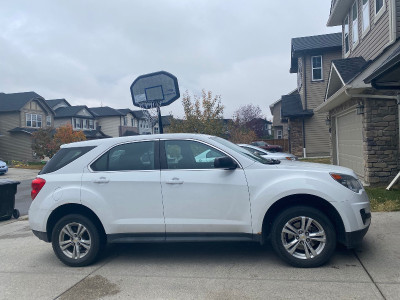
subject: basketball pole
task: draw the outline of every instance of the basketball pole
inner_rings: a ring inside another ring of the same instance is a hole
[[[157,108],[158,116],[159,132],[161,134],[163,134],[163,127],[162,123],[161,112],[159,103],[158,102]]]

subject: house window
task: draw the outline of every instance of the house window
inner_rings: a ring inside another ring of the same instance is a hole
[[[349,19],[348,15],[345,19],[344,24],[344,45],[345,53],[346,55],[349,51],[350,50],[349,45]]]
[[[362,15],[362,25],[363,33],[369,30],[370,24],[370,5],[369,0],[363,0]]]
[[[51,126],[51,116],[46,116],[46,124],[47,126]]]
[[[134,127],[134,119],[132,117],[131,122],[131,126]]]
[[[83,119],[78,119],[74,118],[74,128],[78,129],[82,129],[84,125],[83,123]]]
[[[93,120],[89,120],[89,129],[94,129],[94,121]]]
[[[155,127],[154,129],[154,133],[157,134],[159,132],[158,127]]]
[[[282,139],[282,130],[277,130],[277,139]]]
[[[381,13],[381,11],[385,10],[384,9],[384,0],[375,0],[375,14],[376,16]]]
[[[356,0],[353,5],[352,8],[352,44],[353,46],[357,44],[358,42],[358,7],[357,0]]]
[[[127,118],[126,115],[123,119],[123,122],[124,126],[127,126],[128,120],[127,122]]]
[[[26,126],[29,127],[38,128],[42,127],[42,115],[34,114],[26,114]]]
[[[83,128],[88,129],[89,127],[89,120],[85,120],[85,127]]]
[[[311,57],[312,71],[312,81],[316,81],[321,80],[323,79],[322,72],[322,56],[313,56]]]

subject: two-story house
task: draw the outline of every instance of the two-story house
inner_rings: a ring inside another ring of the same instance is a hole
[[[122,124],[120,127],[120,135],[122,136],[126,136],[139,135],[139,119],[137,119],[134,113],[131,109],[117,109],[117,112],[118,111],[124,115],[122,120]]]
[[[281,97],[281,113],[280,118],[288,120],[288,135],[290,150],[294,155],[307,157],[330,156],[330,148],[329,129],[326,125],[325,116],[314,114],[314,109],[318,107],[324,100],[325,91],[329,74],[331,61],[341,57],[342,42],[341,33],[330,34],[293,38],[291,42],[291,62],[290,73],[297,73],[297,91]]]
[[[90,112],[95,116],[97,123],[102,132],[107,135],[113,137],[117,137],[122,136],[121,131],[121,126],[123,126],[124,119],[126,116],[126,114],[115,109],[107,106],[103,107],[99,107],[89,108]]]
[[[341,59],[333,60],[329,71],[328,83],[325,95],[325,101],[316,109],[317,113],[324,115],[328,114],[328,121],[331,129],[332,163],[352,168],[365,183],[377,184],[387,183],[397,174],[399,167],[399,126],[400,52],[400,0],[333,0],[327,26],[342,26],[343,48]]]
[[[138,122],[138,132],[140,135],[145,134],[152,134],[153,132],[153,127],[154,123],[153,119],[147,110],[134,110],[136,111],[131,111]]]
[[[55,99],[51,100],[45,100],[48,104],[53,110],[55,114],[54,119],[54,127],[56,128],[67,125],[67,124],[71,125],[74,131],[82,131],[87,139],[93,139],[106,138],[110,137],[103,133],[99,128],[96,123],[95,117],[90,111],[87,106],[83,105],[75,106],[71,106],[67,100],[63,99]]]
[[[282,99],[279,99],[273,103],[269,106],[272,116],[272,130],[273,138],[276,139],[288,139],[288,121],[286,118],[282,118],[281,113],[281,109]],[[286,95],[291,95],[299,92],[296,89]]]
[[[0,158],[7,160],[32,161],[36,160],[32,148],[32,133],[36,131],[40,128],[51,127],[54,125],[54,112],[42,97],[34,92],[26,92],[22,93],[12,93],[10,94],[0,93],[0,131],[3,135],[0,140]]]

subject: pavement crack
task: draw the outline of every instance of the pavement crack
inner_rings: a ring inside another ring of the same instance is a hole
[[[386,298],[383,293],[382,291],[374,280],[373,278],[363,263],[354,249],[353,248],[353,252],[355,256],[361,265],[365,272],[366,272],[370,279],[377,289],[382,297],[382,298],[386,300]]]

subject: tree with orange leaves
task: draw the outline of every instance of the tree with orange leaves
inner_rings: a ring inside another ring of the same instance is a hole
[[[63,144],[87,140],[85,134],[81,131],[74,131],[71,124],[67,124],[67,125],[57,128],[54,137],[55,142],[59,147]]]

